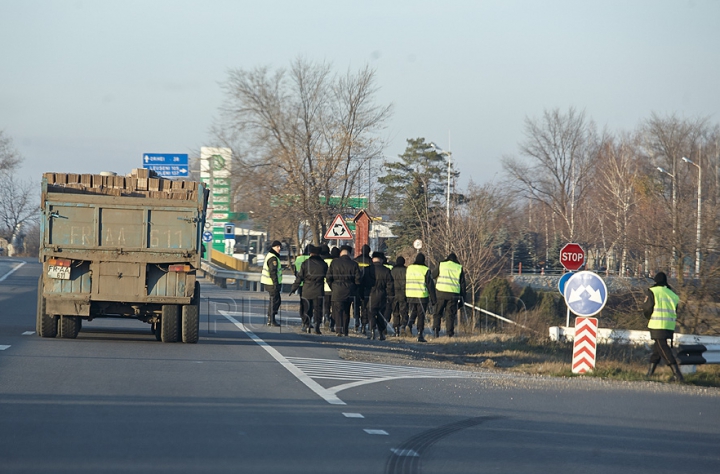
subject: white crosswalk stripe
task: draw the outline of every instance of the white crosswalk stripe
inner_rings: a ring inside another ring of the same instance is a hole
[[[349,381],[371,381],[381,379],[418,378],[481,378],[482,374],[466,371],[413,367],[396,366],[383,364],[349,361],[294,357],[286,357],[290,362],[308,376],[314,379],[319,379]]]

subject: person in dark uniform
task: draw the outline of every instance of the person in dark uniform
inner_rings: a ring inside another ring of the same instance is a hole
[[[323,311],[325,322],[329,325],[330,331],[334,331],[334,322],[331,316],[331,289],[326,280],[325,279],[324,288],[324,294]],[[329,267],[331,261],[339,256],[339,250],[336,246],[331,250],[327,244],[323,244],[321,247],[321,251],[320,256]]]
[[[453,337],[459,302],[465,299],[466,288],[465,277],[463,267],[459,263],[455,253],[450,253],[446,259],[433,271],[433,276],[435,283],[438,304],[435,310],[433,320],[433,333],[434,337],[440,337],[441,317],[445,317],[446,331],[447,337]]]
[[[276,327],[281,325],[275,320],[280,307],[281,301],[282,267],[280,263],[280,257],[279,253],[282,246],[281,242],[276,240],[271,243],[270,248],[264,259],[261,277],[261,282],[265,287],[269,294],[268,315],[267,325]]]
[[[418,253],[413,264],[408,267],[406,273],[406,294],[409,310],[409,316],[408,329],[412,332],[412,326],[417,320],[418,342],[426,342],[423,335],[426,315],[428,308],[428,303],[436,305],[436,294],[430,270],[425,264],[425,257],[423,253]]]
[[[391,275],[394,283],[394,294],[392,312],[392,323],[396,336],[400,336],[401,332],[406,330],[408,322],[408,310],[405,285],[406,281],[406,270],[404,257],[398,255],[396,262],[391,271]]]
[[[325,278],[328,269],[328,265],[325,262],[319,255],[320,249],[312,245],[308,245],[309,258],[303,261],[301,265],[296,279],[291,288],[290,295],[302,287],[302,297],[305,301],[308,317],[312,317],[312,321],[308,321],[307,332],[310,333],[321,334],[320,327],[322,323],[323,311],[323,302]]]
[[[372,264],[371,249],[369,245],[365,244],[361,249],[361,253],[355,260],[359,267],[361,272],[361,283],[358,289],[358,298],[356,299],[357,305],[354,304],[354,312],[356,332],[366,333],[368,322],[368,304],[370,292],[374,285],[374,268]]]
[[[303,298],[303,289],[301,284],[297,292],[300,297],[299,315],[303,324],[303,330],[308,329],[311,325],[311,320],[312,316],[307,305],[307,300]],[[303,254],[296,257],[293,266],[295,276],[297,280],[302,263],[309,258],[309,253],[310,245],[306,245]]]
[[[375,279],[375,283],[369,295],[368,310],[368,319],[370,332],[367,339],[375,339],[376,336],[375,331],[377,327],[380,340],[385,340],[384,334],[387,324],[383,315],[386,307],[388,297],[392,297],[394,293],[394,286],[391,271],[384,266],[385,258],[383,252],[374,252],[372,255]]]
[[[649,360],[649,366],[647,377],[652,376],[662,357],[672,370],[674,380],[680,382],[684,381],[682,374],[667,342],[668,339],[673,339],[679,301],[679,297],[668,284],[666,273],[658,272],[654,278],[655,284],[646,291],[646,298],[643,304],[643,312],[646,318],[649,319],[648,326],[651,338],[654,342],[652,353]]]
[[[340,248],[340,256],[332,261],[329,268],[326,276],[326,280],[331,288],[331,297],[333,318],[335,322],[335,327],[338,336],[347,336],[350,322],[350,305],[357,294],[357,290],[361,282],[361,277],[360,270],[357,263],[351,259],[352,247],[345,245]]]

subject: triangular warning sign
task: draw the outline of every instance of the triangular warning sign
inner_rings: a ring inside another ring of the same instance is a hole
[[[342,215],[338,214],[329,227],[324,237],[326,239],[333,240],[331,239],[342,240],[352,240],[353,236],[351,232],[347,226],[344,219]]]

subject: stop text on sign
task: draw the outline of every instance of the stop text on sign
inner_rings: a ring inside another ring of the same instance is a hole
[[[584,261],[584,255],[583,253],[564,252],[561,254],[561,258],[563,261],[574,262],[580,262]]]

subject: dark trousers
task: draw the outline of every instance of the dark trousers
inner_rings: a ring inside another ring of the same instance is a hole
[[[280,288],[273,286],[266,286],[269,295],[268,314],[268,321],[271,321],[278,312],[281,304],[281,295]]]
[[[360,324],[364,325],[368,324],[368,312],[369,296],[360,296],[355,298],[353,304],[354,310],[355,326],[356,328],[360,326]]]
[[[414,303],[408,302],[409,314],[409,320],[408,325],[411,326],[417,321],[417,326],[418,334],[422,334],[424,330],[425,320],[428,303],[427,301]]]
[[[458,300],[454,298],[452,299],[438,299],[436,310],[433,319],[433,329],[439,331],[441,327],[441,318],[445,317],[446,331],[448,336],[453,336],[458,308]]]
[[[298,294],[300,297],[299,311],[299,315],[302,321],[303,325],[310,325],[311,321],[310,322],[311,314],[308,307],[308,301],[302,297],[302,286],[300,286],[298,290]]]
[[[664,359],[669,366],[677,363],[668,344],[667,340],[673,338],[673,331],[651,330],[651,337],[654,342],[649,362],[653,364],[656,364],[660,362],[661,358]]]
[[[323,298],[323,312],[326,319],[331,325],[331,329],[335,327],[332,321],[331,307],[332,307],[331,299],[331,295],[326,293]]]
[[[303,319],[303,324],[305,324],[309,327],[313,327],[318,331],[322,323],[323,313],[323,296],[318,297],[313,299],[303,299],[305,306],[307,309]]]
[[[340,334],[348,335],[349,324],[350,320],[350,305],[352,301],[352,298],[348,298],[340,301],[332,301],[332,311],[336,332]]]
[[[368,319],[369,327],[371,331],[377,327],[379,331],[384,331],[387,326],[383,313],[385,312],[387,298],[374,298],[370,297],[368,305]]]
[[[392,318],[392,325],[396,328],[401,327],[406,327],[408,323],[408,304],[406,298],[395,297],[393,301]]]

